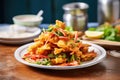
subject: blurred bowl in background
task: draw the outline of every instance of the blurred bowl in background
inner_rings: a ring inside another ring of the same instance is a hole
[[[29,15],[25,14],[27,15],[18,15],[13,17],[13,20],[14,24],[20,25],[23,26],[34,27],[38,27],[41,23],[43,19],[43,17],[42,16],[38,17],[37,15],[33,15],[29,14],[31,15],[27,14]]]

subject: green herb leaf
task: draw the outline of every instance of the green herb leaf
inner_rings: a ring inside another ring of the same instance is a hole
[[[51,64],[49,59],[44,58],[44,59],[39,60],[41,61],[36,62],[36,64],[43,65],[50,65]]]
[[[90,31],[95,31],[97,29],[93,27],[92,27],[87,29]]]
[[[70,60],[71,61],[75,61],[75,56],[76,55],[72,54]]]
[[[49,58],[54,58],[54,54],[51,53],[49,54],[48,55]]]
[[[72,30],[74,29],[70,26],[66,26],[65,29],[66,30],[70,32],[74,31]]]
[[[64,58],[66,58],[66,54],[64,52],[62,56]]]

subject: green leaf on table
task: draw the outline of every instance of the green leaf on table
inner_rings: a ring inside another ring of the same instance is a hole
[[[118,35],[118,33],[119,31],[110,24],[109,23],[105,23],[97,27],[96,28],[92,27],[87,30],[92,31],[103,31],[104,33],[103,39],[113,41],[120,41],[120,35]]]

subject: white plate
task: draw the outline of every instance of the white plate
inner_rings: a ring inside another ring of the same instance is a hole
[[[41,29],[40,28],[36,28],[36,30],[32,32],[32,35],[24,37],[22,37],[18,38],[20,37],[14,38],[11,37],[11,38],[0,37],[0,43],[13,44],[21,44],[26,43],[31,41],[35,38],[39,36],[38,35],[41,33]],[[7,25],[5,26],[0,26],[0,31],[8,31],[9,30],[9,26],[11,25]]]
[[[22,56],[26,53],[28,46],[32,45],[34,43],[30,43],[22,46],[17,49],[14,54],[15,58],[20,62],[26,65],[34,67],[47,69],[60,70],[65,70],[72,69],[83,68],[91,66],[96,64],[102,61],[103,61],[106,56],[106,51],[101,47],[97,45],[87,42],[82,41],[84,42],[82,43],[86,43],[92,45],[89,49],[89,50],[93,50],[94,48],[94,50],[97,54],[97,58],[96,56],[93,60],[85,62],[84,61],[81,65],[75,66],[47,66],[35,64],[29,63],[23,59],[22,60]]]

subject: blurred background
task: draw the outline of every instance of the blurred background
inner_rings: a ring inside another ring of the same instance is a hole
[[[63,5],[68,3],[75,2],[84,2],[88,4],[89,6],[88,13],[89,19],[88,17],[88,22],[97,22],[97,0],[0,0],[0,23],[13,23],[12,18],[14,16],[24,14],[37,14],[38,12],[38,11],[42,9],[44,12],[44,14],[42,15],[44,19],[42,23],[54,23],[54,22],[56,19],[63,20],[63,16],[64,12],[62,8]]]

